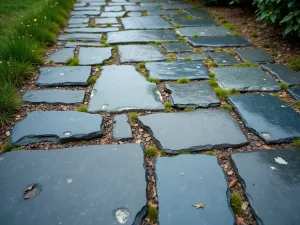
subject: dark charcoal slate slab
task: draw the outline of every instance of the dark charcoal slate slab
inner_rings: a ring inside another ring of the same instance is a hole
[[[162,45],[167,51],[168,52],[191,52],[192,50],[193,49],[189,46],[185,44],[180,42],[181,43],[163,43]]]
[[[103,33],[107,32],[118,31],[119,29],[115,27],[99,28],[93,28],[87,27],[89,28],[74,28],[66,29],[65,32],[68,33]]]
[[[181,36],[191,36],[196,35],[205,37],[206,36],[225,36],[234,34],[229,30],[229,29],[221,27],[182,27],[184,28],[180,28],[176,29],[176,33],[177,33]]]
[[[33,150],[10,152],[1,156],[0,170],[5,172],[0,174],[0,179],[5,181],[0,187],[1,209],[0,216],[2,224],[11,225],[16,224],[31,225],[36,224],[51,225],[56,224],[71,225],[120,224],[140,224],[146,213],[147,203],[146,193],[147,185],[145,177],[144,158],[143,150],[139,144],[124,144],[122,145],[97,145],[47,151],[43,150]],[[23,193],[26,188],[35,183],[41,192],[28,200],[24,200]]]
[[[131,31],[127,31],[111,32],[107,33],[107,43],[111,44],[126,43],[141,43],[154,42],[169,41],[178,42],[178,40],[177,36],[173,31],[169,30],[129,30]]]
[[[187,40],[191,45],[196,47],[200,46],[205,47],[232,47],[247,46],[251,46],[251,43],[250,43],[246,40],[240,37],[228,36],[219,37],[203,37],[187,38]]]
[[[183,20],[188,19],[186,18],[190,16],[190,15],[186,13],[174,13],[173,11],[173,14],[170,14],[166,16],[168,19],[172,21],[173,20]]]
[[[104,46],[98,42],[67,42],[65,46],[67,48],[76,48],[77,46],[90,47],[99,47]]]
[[[244,188],[249,200],[252,211],[259,225],[269,225],[300,224],[300,217],[299,212],[300,204],[299,200],[300,186],[300,151],[295,149],[284,149],[286,150],[259,151],[243,153],[232,154],[231,159],[241,182],[244,184]]]
[[[127,13],[124,11],[120,12],[102,12],[100,16],[102,18],[108,18],[112,17],[114,18],[118,17],[122,17]]]
[[[297,88],[289,88],[288,91],[296,100],[300,100],[300,88],[299,87]]]
[[[203,60],[207,59],[208,57],[204,54],[194,54],[184,53],[180,53],[182,54],[177,54],[176,57],[179,61],[180,60],[191,59],[192,61]]]
[[[214,48],[210,47],[202,47],[201,49],[206,52],[213,52],[216,50]]]
[[[123,45],[118,47],[118,54],[120,55],[120,59],[121,63],[126,62],[133,62],[152,61],[162,61],[167,59],[167,57],[166,57],[158,46],[148,45]]]
[[[208,79],[209,77],[208,71],[203,63],[199,61],[176,61],[174,62],[153,62],[147,63],[145,64],[146,68],[149,72],[149,76],[152,78],[156,78],[160,80],[177,80],[177,79],[185,77],[189,79]]]
[[[159,7],[155,5],[154,6],[150,5],[146,5],[148,6],[125,6],[125,10],[128,11],[150,11],[159,10]]]
[[[41,103],[60,104],[78,104],[83,102],[85,94],[85,91],[81,90],[61,90],[57,89],[59,90],[40,90],[26,91],[22,98],[23,102],[37,103]]]
[[[27,117],[21,121],[16,123],[13,129],[10,141],[12,146],[27,145],[33,143],[49,141],[50,142],[62,142],[74,140],[91,139],[96,137],[100,137],[103,133],[103,120],[101,115],[91,114],[72,111],[35,111],[30,113]]]
[[[142,13],[143,12],[128,12],[127,15],[129,17],[139,17],[143,16]]]
[[[75,11],[71,12],[71,16],[79,16],[83,15],[94,16],[99,16],[100,14],[100,10],[98,11]]]
[[[89,24],[72,24],[67,26],[69,27],[67,28],[85,28],[89,26]]]
[[[227,182],[215,156],[198,155],[183,155],[172,157],[163,157],[157,158],[155,169],[159,210],[158,219],[161,224],[184,225],[182,224],[195,225],[213,225],[222,224],[230,225],[235,224],[235,218],[229,205],[230,195]],[[202,203],[206,204],[204,209],[197,209],[191,205]]]
[[[74,11],[99,11],[100,9],[100,7],[98,6],[89,6],[87,7],[74,7]]]
[[[274,61],[274,60],[268,53],[261,49],[236,49],[238,50],[234,50],[234,51],[242,60],[246,62],[257,63],[273,63]]]
[[[233,105],[233,106],[244,121],[246,127],[254,132],[267,143],[275,143],[288,142],[300,136],[300,114],[296,113],[294,110],[277,98],[273,96],[265,94],[244,94],[246,95],[234,96],[230,96],[229,100]]]
[[[52,53],[47,57],[46,62],[48,62],[52,61],[56,63],[65,63],[69,58],[73,58],[74,56],[74,48],[63,48],[57,51]]]
[[[258,67],[226,67],[222,68],[214,68],[210,70],[216,74],[216,78],[220,87],[224,89],[230,89],[234,88],[240,91],[276,91],[280,90],[279,84],[272,78],[263,72],[263,70]]]
[[[285,66],[286,65],[278,64],[275,64],[271,65],[262,65],[261,68],[269,72],[275,76],[282,82],[287,83],[289,86],[298,85],[300,84],[300,73],[292,70]]]
[[[164,9],[170,10],[171,9],[184,9],[193,8],[193,6],[189,4],[163,4],[162,7]]]
[[[55,86],[84,85],[88,85],[87,81],[90,76],[91,72],[91,67],[89,66],[66,66],[64,67],[44,67],[40,68],[40,74],[36,82],[37,87],[38,86]]]
[[[144,16],[144,17],[137,18],[139,19],[133,17],[121,18],[121,22],[125,30],[126,29],[170,29],[174,27],[170,25],[170,24],[159,16]]]
[[[233,56],[226,52],[210,52],[209,55],[216,64],[219,65],[225,66],[230,65],[234,65],[239,63],[239,61]]]
[[[73,18],[69,20],[68,24],[82,24],[89,23],[89,18],[87,17],[85,18]]]
[[[206,19],[202,19],[204,20],[176,20],[171,22],[175,25],[178,25],[182,27],[203,27],[214,26],[218,26],[218,25],[215,21]]]
[[[131,128],[128,122],[128,118],[126,114],[125,116],[124,114],[122,115],[116,115],[114,118],[114,124],[113,128],[112,135],[114,141],[124,141],[132,139],[132,133]]]
[[[185,9],[184,11],[188,13],[192,16],[196,18],[211,18],[212,16],[212,15],[205,11],[201,9]]]
[[[95,24],[118,24],[118,22],[116,18],[96,18],[95,20]]]
[[[173,10],[150,10],[152,11],[147,11],[147,14],[150,16],[166,15],[175,14]]]
[[[104,66],[101,75],[94,86],[94,90],[92,92],[90,102],[88,108],[88,112],[120,112],[134,110],[149,110],[160,111],[165,109],[162,103],[162,98],[155,84],[149,82],[140,74],[136,71],[134,66],[128,65],[123,65],[121,66]]]
[[[79,51],[79,64],[82,65],[98,65],[102,63],[103,63],[104,60],[107,60],[111,58],[112,54],[111,52],[112,48],[113,47],[99,48],[94,48],[90,47],[84,48],[86,47],[81,47]]]
[[[169,113],[160,113],[137,117],[139,122],[143,128],[150,132],[159,148],[168,153],[172,154],[176,154],[183,151],[198,151],[210,149],[218,149],[241,146],[247,143],[247,139],[236,121],[230,115],[226,110],[208,110],[205,109],[201,110],[197,110],[193,112]]]
[[[68,34],[60,35],[58,38],[58,40],[63,41],[75,40],[76,41],[100,41],[102,37],[102,35],[100,34],[83,33],[71,33],[73,34]]]
[[[122,7],[120,6],[105,6],[104,11],[109,12],[116,12],[123,11]]]
[[[168,92],[171,92],[170,101],[174,107],[179,108],[188,108],[209,107],[218,106],[220,105],[220,101],[213,90],[207,82],[194,82],[196,83],[184,84],[166,84],[165,87]]]

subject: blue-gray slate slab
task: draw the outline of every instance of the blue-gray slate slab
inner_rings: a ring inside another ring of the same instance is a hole
[[[208,58],[205,54],[198,54],[182,53],[178,53],[180,54],[176,54],[176,59],[181,60],[188,60],[186,59],[190,60],[190,58],[193,62],[194,61],[204,60]]]
[[[99,11],[100,9],[100,7],[98,6],[87,6],[85,7],[74,7],[74,11]]]
[[[188,13],[192,16],[196,18],[211,18],[212,16],[211,14],[206,11],[205,10],[192,8],[193,9],[185,9],[184,11]]]
[[[159,16],[146,16],[138,18],[132,17],[121,18],[121,22],[125,30],[128,29],[169,29],[173,28],[173,26]]]
[[[233,51],[243,60],[243,61],[253,63],[260,63],[258,64],[267,63],[273,63],[274,61],[274,59],[265,51],[261,49],[237,49]]]
[[[171,14],[166,15],[167,19],[172,21],[175,20],[184,20],[188,18],[189,16],[190,18],[190,15],[186,13],[174,13],[174,12]]]
[[[75,48],[79,46],[88,47],[99,47],[104,46],[98,42],[67,42],[65,46],[67,48]]]
[[[68,24],[82,24],[89,23],[89,18],[87,17],[85,18],[73,18],[69,20]]]
[[[171,8],[171,10],[174,9],[187,9],[192,8],[195,6],[188,4],[163,4],[162,7],[164,9],[170,10]]]
[[[79,64],[82,65],[98,65],[102,63],[103,63],[103,61],[110,59],[112,55],[111,51],[112,49],[112,47],[99,48],[85,47],[81,47],[79,50]]]
[[[85,24],[72,24],[68,25],[68,28],[86,28],[90,25],[87,23]]]
[[[72,40],[77,41],[100,41],[102,37],[102,35],[101,34],[85,33],[73,33],[69,34],[64,34],[59,36],[58,39],[58,40],[63,41],[68,41]]]
[[[104,11],[109,12],[116,12],[123,11],[122,7],[120,6],[105,6]]]
[[[251,46],[251,43],[250,43],[246,40],[240,37],[228,36],[220,36],[218,37],[201,37],[187,38],[187,40],[192,46],[199,47],[236,47]]]
[[[117,31],[120,30],[116,27],[98,28],[100,27],[93,28],[89,27],[85,28],[86,27],[82,28],[70,28],[65,30],[66,33],[104,33],[108,32]]]
[[[75,11],[71,12],[71,16],[87,16],[85,15],[90,16],[99,16],[100,14],[100,10],[98,11],[93,10],[91,11]]]
[[[296,100],[300,100],[300,88],[298,87],[294,88],[289,88],[288,91]]]
[[[124,7],[126,11],[151,11],[159,10],[159,7],[156,5],[147,5],[142,6],[126,6]]]
[[[260,137],[264,142],[269,143],[276,143],[289,142],[295,139],[300,137],[300,115],[293,109],[279,99],[271,95],[265,94],[243,94],[245,95],[233,96],[229,96],[229,101],[240,116],[244,122],[246,127]]]
[[[235,57],[226,52],[210,52],[209,55],[212,60],[218,65],[225,66],[238,64],[239,62]]]
[[[95,24],[117,24],[118,22],[116,18],[96,18],[95,20]]]
[[[136,225],[140,224],[147,211],[147,199],[146,194],[147,184],[145,176],[144,155],[142,147],[137,144],[124,144],[122,145],[96,145],[46,151],[42,150],[24,150],[6,153],[0,156],[0,170],[6,172],[0,174],[0,178],[3,182],[0,187],[0,208],[0,223],[7,225],[29,225],[38,224],[49,225],[58,224],[71,225],[120,224],[131,224]],[[26,192],[29,199],[24,199],[24,190],[32,185],[34,190]]]
[[[181,36],[192,36],[196,35],[200,37],[213,36],[226,36],[234,34],[229,29],[221,27],[213,26],[209,27],[189,27],[177,28],[175,32]]]
[[[218,26],[218,25],[215,21],[207,19],[202,19],[204,20],[175,20],[171,21],[174,25],[178,25],[182,27],[205,27],[214,26]]]
[[[191,52],[192,50],[192,48],[184,43],[178,42],[180,43],[163,43],[162,45],[166,50],[166,51],[170,53],[179,52]]]
[[[46,62],[64,63],[70,58],[73,58],[74,56],[74,48],[64,48],[57,50],[58,51],[52,53],[47,57]]]
[[[112,17],[114,18],[118,17],[122,17],[127,13],[124,11],[120,11],[122,12],[102,12],[100,16],[102,18],[108,18]]]
[[[112,133],[112,137],[114,141],[125,141],[129,140],[133,138],[131,128],[128,122],[128,118],[127,115],[123,114],[121,115],[116,115],[114,118],[114,123]]]
[[[139,17],[143,16],[142,12],[128,12],[127,15],[129,17]]]

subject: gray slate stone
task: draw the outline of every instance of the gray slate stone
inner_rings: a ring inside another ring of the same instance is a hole
[[[37,87],[38,86],[63,86],[76,85],[74,86],[81,85],[88,85],[88,78],[90,77],[91,71],[91,67],[89,66],[65,66],[63,67],[44,67],[40,68],[40,74],[36,82]]]
[[[116,115],[114,118],[114,124],[112,133],[112,137],[114,141],[126,141],[132,139],[132,131],[130,126],[128,122],[128,118],[126,114],[125,116],[124,114],[122,115]]]
[[[67,26],[69,27],[67,28],[85,28],[89,26],[89,24],[72,24]]]
[[[187,84],[166,84],[165,87],[168,92],[171,92],[170,99],[171,104],[175,107],[178,108],[197,108],[202,107],[206,108],[209,107],[218,106],[220,105],[220,101],[217,97],[215,93],[208,83],[206,81],[204,82],[195,82]]]
[[[68,24],[82,24],[89,23],[89,18],[87,17],[85,18],[73,18],[69,20]]]
[[[210,149],[219,149],[231,147],[237,147],[247,144],[247,139],[236,121],[230,115],[226,110],[210,110],[204,109],[191,112],[169,113],[160,113],[143,116],[139,116],[138,119],[139,124],[151,134],[159,148],[168,153],[175,154],[185,151],[198,151]]]
[[[112,49],[112,47],[101,48],[85,47],[81,47],[79,51],[79,64],[82,65],[98,65],[103,63],[103,61],[110,59],[112,55],[111,51]]]
[[[208,79],[209,77],[208,71],[203,63],[199,61],[177,61],[173,62],[150,62],[145,64],[146,69],[149,71],[149,77],[154,78],[156,78],[160,80],[177,80],[177,79],[185,77],[189,79]]]
[[[234,51],[242,60],[246,62],[257,63],[273,63],[274,61],[274,60],[268,53],[261,49],[236,49],[238,50],[234,50]]]
[[[100,9],[100,7],[94,6],[86,6],[84,7],[74,7],[74,11],[99,11]]]
[[[50,141],[51,142],[64,142],[74,140],[93,139],[91,138],[100,137],[103,133],[103,120],[101,115],[91,114],[72,111],[34,111],[29,114],[21,121],[16,123],[12,131],[10,142],[12,146],[29,145],[27,144]]]
[[[191,52],[192,50],[193,49],[189,46],[185,44],[180,42],[181,43],[163,43],[162,45],[167,51],[168,52],[172,53],[175,52]]]
[[[297,88],[289,88],[288,91],[296,100],[300,100],[300,88],[299,87]]]
[[[96,83],[92,92],[90,102],[88,108],[88,112],[121,112],[133,110],[146,110],[161,111],[165,109],[162,103],[162,97],[155,84],[149,82],[140,74],[135,70],[134,66],[128,65],[123,65],[121,66],[104,66],[101,75],[96,82]]]
[[[178,25],[182,27],[205,27],[214,26],[218,26],[218,25],[215,21],[206,19],[202,19],[204,20],[176,20],[171,22],[175,25]]]
[[[75,11],[71,12],[71,16],[79,16],[83,15],[92,16],[99,16],[100,14],[100,10],[98,11]]]
[[[154,6],[148,5],[146,6],[125,6],[125,10],[128,11],[150,11],[159,10],[159,7],[155,5]]]
[[[228,184],[216,157],[196,154],[194,155],[181,155],[173,157],[160,157],[156,159],[155,172],[157,185],[158,205],[159,209],[158,218],[160,224],[164,224],[181,225],[185,224],[192,225],[213,225],[222,224],[230,225],[235,224],[235,217],[229,205],[229,194]],[[206,204],[204,209],[197,209],[191,205],[202,203]],[[182,177],[181,173],[185,174]]]
[[[300,73],[290,69],[284,65],[280,64],[273,64],[269,65],[262,65],[261,68],[269,72],[273,75],[277,77],[280,81],[285,83],[289,85],[289,86],[298,85],[300,84]]]
[[[25,225],[36,224],[50,225],[57,224],[87,225],[104,224],[141,224],[142,219],[145,215],[147,207],[145,170],[143,149],[137,144],[125,144],[121,145],[95,145],[48,151],[42,150],[32,150],[9,152],[1,156],[0,170],[6,172],[0,174],[0,179],[6,181],[0,186],[1,209],[0,216],[6,225],[21,224]],[[39,190],[36,195],[24,201],[23,193],[25,188],[35,183]]]
[[[118,31],[119,29],[115,27],[99,28],[100,27],[96,28],[92,28],[88,27],[89,28],[70,28],[65,30],[66,33],[103,33],[115,31]]]
[[[174,9],[184,9],[193,8],[193,6],[189,4],[163,4],[162,7],[164,9],[169,9],[167,10]]]
[[[112,17],[114,18],[118,17],[122,17],[127,13],[124,11],[120,12],[102,12],[100,16],[102,18],[108,18]]]
[[[216,50],[214,48],[210,47],[202,47],[201,49],[206,52],[213,52]]]
[[[285,149],[283,150],[276,150],[264,151],[266,150],[252,152],[232,154],[231,159],[242,184],[244,184],[244,188],[250,204],[253,213],[259,225],[264,225],[300,224],[299,208],[300,208],[299,196],[300,190],[300,170],[299,166],[300,162],[300,154],[299,150],[293,149]]]
[[[122,45],[118,47],[118,54],[120,55],[120,59],[121,63],[126,62],[133,62],[152,61],[162,61],[167,59],[167,57],[166,57],[158,46],[148,45]]]
[[[234,88],[240,91],[276,91],[280,90],[280,86],[274,79],[270,77],[266,74],[258,67],[226,67],[222,68],[214,68],[210,70],[216,74],[216,78],[220,87],[227,90]]]
[[[199,47],[234,47],[251,46],[251,43],[250,43],[246,40],[240,37],[228,36],[221,36],[219,37],[203,37],[187,38],[187,40],[192,46]]]
[[[107,4],[110,6],[115,6],[122,5],[120,6],[131,5],[136,5],[136,3],[130,2],[112,2]]]
[[[121,22],[125,30],[126,29],[170,29],[174,27],[170,25],[170,24],[159,16],[145,16],[137,19],[133,17],[121,18]]]
[[[244,122],[246,127],[251,130],[262,139],[267,143],[277,143],[288,142],[296,138],[300,138],[300,114],[299,114],[279,99],[273,96],[265,94],[244,94],[246,95],[234,96],[230,96],[229,100],[233,105],[233,106]]]
[[[238,64],[239,62],[235,57],[226,52],[210,52],[209,55],[212,60],[218,65],[225,66]]]
[[[116,12],[123,11],[123,10],[121,6],[105,6],[104,11],[107,12]]]
[[[76,41],[100,41],[102,37],[102,35],[100,34],[83,33],[71,33],[73,34],[68,34],[60,35],[58,38],[58,40],[63,41],[75,40]]]
[[[142,13],[143,12],[128,12],[127,15],[129,17],[139,17],[143,16]]]
[[[99,47],[104,46],[98,42],[67,42],[65,46],[67,48],[75,48],[79,46],[88,47]]]
[[[183,60],[187,58],[192,59],[192,61],[195,61],[204,60],[208,58],[205,54],[194,54],[184,53],[180,53],[182,54],[177,54],[176,57],[178,60]]]
[[[76,104],[83,103],[84,98],[85,94],[85,91],[81,90],[62,90],[56,89],[58,90],[40,90],[26,91],[22,98],[23,102],[37,103],[41,103],[60,104]]]
[[[118,22],[116,18],[96,18],[95,20],[95,24],[118,24]]]
[[[204,10],[200,9],[190,8],[192,9],[185,9],[184,11],[188,13],[192,16],[196,18],[211,18],[212,16],[211,14]]]
[[[186,20],[190,15],[186,13],[174,13],[174,12],[171,14],[165,16],[169,19],[168,20],[174,21],[175,20]]]
[[[69,58],[73,58],[74,56],[74,48],[63,48],[57,51],[52,53],[47,57],[46,62],[48,62],[52,61],[56,63],[65,63]]]
[[[229,29],[221,27],[182,27],[184,28],[180,28],[176,29],[176,33],[180,35],[181,36],[190,36],[197,35],[201,37],[210,36],[225,36],[234,34],[229,30]]]
[[[160,9],[162,10],[155,10],[147,11],[148,16],[152,16],[167,15],[174,14],[174,11],[172,10],[164,10]]]

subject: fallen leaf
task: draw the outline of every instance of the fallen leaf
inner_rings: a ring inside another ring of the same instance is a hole
[[[184,173],[179,173],[183,176],[184,176]]]
[[[201,202],[200,204],[192,205],[194,207],[198,209],[200,208],[204,208],[205,207],[204,203]]]
[[[230,177],[234,172],[232,170],[230,171],[228,171],[227,173]]]
[[[243,202],[242,207],[243,210],[246,210],[249,204],[249,202]]]
[[[24,190],[24,198],[25,200],[29,199],[35,195],[37,190],[36,187],[35,183],[34,185],[32,185],[28,187]]]
[[[229,184],[229,188],[231,188],[237,185],[238,181],[237,179],[232,179],[234,180],[231,180]]]

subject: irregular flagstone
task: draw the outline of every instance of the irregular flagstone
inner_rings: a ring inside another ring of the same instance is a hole
[[[71,16],[80,15],[96,16],[98,16],[100,15],[100,10],[98,11],[75,11],[71,12]]]
[[[142,13],[143,12],[129,12],[128,11],[127,16],[132,17],[139,17],[143,16]]]
[[[182,27],[201,27],[214,26],[218,26],[218,25],[215,21],[206,19],[202,19],[204,20],[177,20],[171,21],[174,25],[178,25]]]
[[[120,6],[105,6],[104,11],[109,12],[114,12],[123,11],[122,7]]]
[[[148,6],[125,6],[125,10],[128,11],[148,11],[159,10],[159,7],[155,5],[154,6],[150,5],[146,5]]]
[[[129,140],[133,138],[131,128],[128,122],[128,118],[126,114],[125,116],[124,114],[122,115],[116,115],[114,118],[114,122],[112,134],[112,137],[114,141],[124,141]]]
[[[180,35],[181,36],[192,36],[194,35],[206,37],[204,36],[225,36],[234,34],[229,30],[229,29],[221,27],[182,27],[184,28],[180,28],[176,29],[176,33]]]
[[[165,89],[169,92],[171,92],[170,99],[171,104],[175,107],[178,108],[188,108],[209,107],[218,106],[220,105],[220,101],[217,97],[215,93],[208,83],[206,81],[204,82],[197,82],[186,84],[167,84],[165,85]]]
[[[52,61],[56,63],[65,63],[69,58],[73,58],[74,56],[74,48],[63,48],[57,51],[52,53],[47,57],[46,62],[48,62]]]
[[[0,215],[7,225],[18,224],[42,224],[46,225],[61,224],[85,225],[100,224],[140,224],[147,211],[147,199],[146,195],[147,183],[145,176],[144,155],[142,147],[138,144],[123,144],[121,145],[96,145],[46,151],[42,150],[32,150],[9,152],[1,156],[0,169],[7,172],[0,174],[0,179],[5,181],[0,187],[1,209]],[[24,200],[24,190],[35,183],[33,190],[37,190],[30,199]],[[100,115],[90,115],[95,117]]]
[[[226,110],[197,110],[193,112],[173,113],[160,113],[143,116],[138,116],[138,121],[142,127],[148,131],[151,134],[159,148],[168,153],[175,154],[185,151],[198,151],[210,149],[219,149],[231,147],[238,147],[246,144],[247,140],[245,135],[242,131],[237,122],[230,115]]]
[[[80,24],[89,23],[89,18],[87,17],[85,18],[73,18],[69,20],[68,24]]]
[[[173,21],[174,20],[183,20],[188,19],[186,18],[190,15],[186,13],[174,13],[173,11],[173,13],[166,16],[169,20]]]
[[[160,111],[165,109],[162,103],[162,97],[155,84],[149,82],[140,74],[135,70],[134,66],[128,65],[123,65],[121,66],[104,66],[101,75],[96,82],[94,89],[92,92],[90,102],[88,108],[88,112],[118,112],[134,110],[149,110]]]
[[[22,98],[23,102],[37,103],[41,103],[60,104],[76,104],[83,103],[84,98],[85,94],[85,91],[81,90],[61,90],[57,89],[59,90],[40,90],[26,91]]]
[[[251,209],[259,224],[270,224],[274,225],[291,224],[300,224],[300,218],[298,209],[300,208],[299,196],[300,188],[300,171],[299,167],[300,161],[300,151],[295,149],[285,149],[283,150],[276,150],[264,151],[266,150],[252,152],[231,154],[230,156],[233,165],[240,180],[243,185],[250,204]]]
[[[234,88],[240,91],[276,91],[280,90],[279,84],[272,78],[263,72],[263,70],[258,67],[226,67],[222,68],[213,68],[210,70],[216,74],[216,78],[220,87],[227,90]]]
[[[229,194],[228,184],[216,157],[201,154],[193,155],[181,155],[173,157],[160,157],[156,159],[155,170],[155,174],[157,185],[158,207],[159,207],[158,220],[161,224],[167,224],[180,225],[184,224],[193,225],[205,224],[210,225],[222,224],[230,225],[235,224],[235,217],[229,205]],[[198,209],[192,206],[201,202],[205,203],[204,209]]]
[[[299,87],[297,88],[290,88],[287,90],[296,100],[300,100],[300,88]]]
[[[90,25],[88,24],[70,24],[69,26],[68,24],[68,28],[80,28],[87,27]]]
[[[277,143],[288,142],[296,138],[300,138],[300,114],[299,114],[279,99],[273,96],[265,94],[244,94],[246,95],[234,96],[230,96],[229,100],[233,105],[233,106],[244,122],[246,127],[251,130],[267,143]]]
[[[274,60],[268,53],[261,49],[236,49],[238,50],[234,50],[234,51],[242,60],[246,62],[257,63],[273,63],[274,61]]]
[[[99,11],[100,9],[100,7],[94,6],[90,6],[88,7],[74,7],[74,11]]]
[[[163,15],[167,15],[174,14],[174,11],[172,10],[149,10],[151,11],[147,11],[148,16],[152,16]]]
[[[121,22],[125,30],[126,29],[163,29],[174,28],[170,24],[159,16],[144,16],[146,17],[141,17],[137,19],[133,17],[121,18]]]
[[[280,64],[271,64],[269,65],[262,65],[261,68],[269,72],[273,75],[277,77],[280,81],[288,84],[289,86],[298,85],[300,84],[300,73],[290,69],[284,65]]]
[[[116,6],[120,5],[121,6],[132,5],[136,5],[136,3],[128,2],[112,2],[107,4],[110,6]]]
[[[116,18],[96,18],[95,20],[95,24],[117,24],[118,22]]]
[[[205,54],[194,54],[184,53],[180,53],[182,54],[177,54],[176,57],[178,60],[182,60],[191,59],[192,61],[203,60],[204,60],[208,58]]]
[[[58,38],[58,40],[63,41],[68,41],[72,40],[79,41],[100,41],[102,37],[102,35],[100,34],[83,33],[82,33],[71,33],[73,34],[68,34],[60,35]]]
[[[145,64],[146,69],[149,71],[149,77],[154,78],[156,78],[160,80],[177,80],[177,79],[185,77],[189,79],[208,79],[209,77],[208,71],[203,63],[199,61],[177,61],[173,62],[150,62]]]
[[[210,52],[209,55],[216,64],[219,65],[225,66],[230,65],[234,65],[239,63],[239,61],[233,56],[226,52]]]
[[[102,63],[103,63],[104,60],[107,60],[111,58],[112,54],[111,52],[112,48],[113,47],[99,48],[92,48],[86,47],[88,48],[82,47],[79,50],[79,64],[82,65],[98,65]]]
[[[214,48],[210,47],[203,47],[200,49],[206,52],[213,52],[216,50]]]
[[[162,7],[164,9],[169,9],[167,10],[174,9],[184,9],[193,8],[193,6],[189,4],[163,4]]]
[[[50,141],[51,142],[62,142],[74,140],[91,139],[96,137],[100,137],[103,133],[103,120],[101,115],[91,114],[72,111],[35,111],[30,113],[27,117],[21,121],[16,123],[12,131],[10,142],[12,146],[29,145],[27,144]]]
[[[196,18],[211,18],[212,16],[211,14],[201,9],[198,9],[192,8],[190,9],[184,9],[184,11],[188,13],[192,16]]]
[[[122,17],[127,13],[124,11],[120,12],[102,12],[100,16],[102,18],[107,18],[111,17],[115,18],[118,17]]]
[[[65,66],[63,67],[44,67],[40,68],[40,74],[36,82],[37,87],[38,86],[55,86],[84,85],[88,85],[88,78],[90,77],[91,71],[91,67],[89,66]]]
[[[246,40],[240,37],[228,36],[223,36],[219,37],[203,37],[187,38],[187,40],[191,45],[196,47],[200,46],[207,47],[232,47],[247,46],[251,46],[251,43],[250,43]]]
[[[120,55],[120,59],[121,63],[126,62],[133,62],[152,61],[162,61],[167,59],[167,57],[166,57],[158,46],[148,45],[123,45],[118,47],[118,54]]]
[[[172,52],[170,53],[177,52],[191,52],[192,50],[193,49],[189,46],[185,44],[180,42],[181,43],[163,43],[162,45],[167,51],[168,52]]]
[[[67,42],[65,46],[67,48],[76,48],[77,46],[92,47],[99,47],[103,46],[103,45],[97,42]]]
[[[140,43],[155,42],[170,41],[177,42],[179,41],[176,34],[173,31],[169,30],[131,30],[127,31],[109,32],[107,34],[107,43],[111,44],[130,43]]]
[[[118,31],[119,29],[115,27],[99,28],[93,28],[87,27],[89,28],[74,28],[66,29],[65,32],[70,33],[103,33],[107,32]]]

